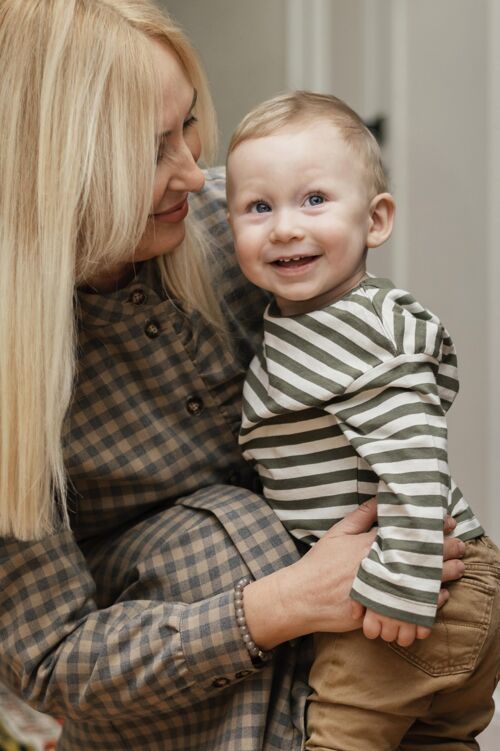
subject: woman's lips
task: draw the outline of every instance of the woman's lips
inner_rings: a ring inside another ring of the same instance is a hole
[[[155,222],[168,223],[174,223],[182,221],[186,216],[189,210],[187,196],[185,199],[171,208],[164,212],[155,213],[151,216]]]

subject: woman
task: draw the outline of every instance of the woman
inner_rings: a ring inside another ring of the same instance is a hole
[[[222,178],[211,172],[205,185],[197,158],[209,158],[213,137],[213,118],[205,81],[190,47],[179,29],[145,0],[0,0],[0,157],[1,338],[0,677],[34,706],[65,720],[59,749],[299,749],[301,736],[309,647],[295,638],[318,630],[339,631],[359,626],[351,620],[348,593],[356,566],[372,542],[373,503],[361,508],[303,558],[260,497],[251,491],[253,480],[237,449],[241,380],[255,346],[263,300],[241,277],[234,264],[225,219]],[[457,578],[462,563],[447,562],[443,580]],[[198,215],[197,231],[186,232],[187,210]],[[460,555],[458,540],[447,542],[447,557]],[[187,196],[198,193],[189,210]],[[239,578],[256,580],[244,587]]]

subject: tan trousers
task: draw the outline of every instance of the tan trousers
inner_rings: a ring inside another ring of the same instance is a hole
[[[500,552],[486,536],[466,543],[465,574],[459,582],[448,585],[451,597],[441,611],[430,638],[416,642],[409,648],[366,639],[360,631],[336,635],[318,633],[315,637],[315,658],[310,676],[312,690],[307,717],[309,737],[305,748],[311,751],[420,751],[438,747],[440,751],[460,751],[480,748],[474,738],[488,725],[494,710],[492,695],[500,676]]]

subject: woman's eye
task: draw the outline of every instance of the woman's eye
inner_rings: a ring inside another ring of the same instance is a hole
[[[198,122],[198,118],[194,115],[190,115],[188,119],[184,121],[183,126],[184,131]]]
[[[159,143],[157,149],[156,164],[159,164],[167,158],[169,150],[168,145],[167,137],[164,135],[159,139]],[[190,115],[182,124],[182,128],[183,132],[187,130],[198,122],[198,118],[194,115]]]
[[[323,196],[319,194],[313,194],[309,196],[308,196],[305,202],[307,205],[312,206],[317,206],[323,204],[325,200]]]
[[[252,204],[251,209],[252,212],[259,213],[265,213],[271,211],[271,209],[268,203],[264,201],[256,201],[256,202]]]

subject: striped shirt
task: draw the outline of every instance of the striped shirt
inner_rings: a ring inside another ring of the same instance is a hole
[[[352,597],[378,613],[427,626],[434,623],[442,567],[443,519],[447,511],[458,523],[453,535],[467,541],[484,533],[448,470],[446,413],[458,391],[456,356],[451,338],[436,316],[421,306],[408,292],[395,288],[389,280],[369,277],[348,294],[326,308],[293,317],[283,317],[273,302],[264,313],[264,341],[260,353],[253,359],[244,388],[243,418],[240,439],[245,458],[253,463],[263,482],[265,496],[291,534],[312,544],[332,525],[373,495],[377,495],[379,532],[353,583]]]

